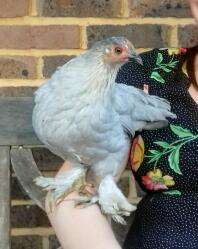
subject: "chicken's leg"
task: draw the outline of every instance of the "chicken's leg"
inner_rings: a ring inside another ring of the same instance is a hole
[[[50,191],[51,193],[51,200],[53,200],[56,204],[63,200],[66,195],[75,190],[80,190],[85,183],[86,182],[85,177],[86,170],[81,166],[82,167],[76,167],[67,171],[61,175],[54,177],[56,178],[44,177],[42,176],[38,177],[34,180],[37,185],[42,187],[46,190]]]
[[[104,213],[108,215],[111,215],[114,220],[122,224],[126,224],[125,220],[121,217],[124,216],[129,216],[131,212],[135,210],[137,208],[136,207],[130,204],[127,199],[122,193],[115,183],[113,176],[107,174],[101,182],[98,191],[99,199],[98,201],[100,205],[103,212]]]

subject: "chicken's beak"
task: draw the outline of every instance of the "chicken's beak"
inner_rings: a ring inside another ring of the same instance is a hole
[[[143,62],[141,57],[139,56],[141,55],[137,55],[133,58],[137,61],[137,63],[143,66]]]
[[[143,62],[141,57],[139,57],[141,56],[135,53],[130,53],[129,55],[129,59],[131,59],[135,60],[138,64],[143,65]]]

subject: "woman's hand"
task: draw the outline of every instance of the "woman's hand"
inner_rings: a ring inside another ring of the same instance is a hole
[[[71,193],[57,206],[52,211],[48,213],[48,216],[59,240],[62,246],[62,249],[121,249],[121,248],[116,240],[111,228],[105,216],[103,216],[100,210],[97,205],[93,205],[85,208],[78,208],[74,206],[74,202],[68,200],[70,199],[78,197],[78,193],[76,192]],[[66,162],[62,166],[57,175],[59,175],[72,168],[72,163]],[[88,187],[90,192],[95,190],[92,187]]]

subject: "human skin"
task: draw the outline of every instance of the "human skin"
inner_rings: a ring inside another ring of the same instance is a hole
[[[191,85],[189,89],[189,92],[192,97],[197,104],[198,104],[198,90],[192,85]],[[195,57],[194,63],[195,73],[196,82],[198,82],[198,53]],[[198,14],[198,10],[197,8],[197,12]]]
[[[198,22],[198,0],[188,0],[188,1],[190,5],[191,10],[195,20],[196,20],[197,24]],[[192,85],[189,88],[189,92],[192,97],[197,104],[198,102],[198,92],[196,88]],[[195,69],[195,76],[197,83],[198,81],[198,54],[195,58],[195,63],[194,61]]]
[[[68,200],[70,199],[78,197],[78,193],[74,192],[65,197],[64,202],[61,202],[51,213],[47,209],[48,216],[53,227],[60,242],[63,249],[121,249],[121,248],[114,235],[110,225],[107,219],[101,212],[99,208],[96,204],[85,208],[80,208],[74,207],[74,202]],[[59,175],[72,168],[71,163],[65,162],[56,175]],[[93,191],[90,188],[89,191]]]
[[[188,1],[190,5],[191,10],[195,20],[196,20],[197,24],[198,22],[198,0],[188,0]]]

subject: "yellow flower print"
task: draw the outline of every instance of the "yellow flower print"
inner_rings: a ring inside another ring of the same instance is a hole
[[[168,54],[171,56],[176,55],[183,54],[187,51],[186,50],[185,48],[168,48]]]
[[[148,172],[146,175],[141,177],[143,185],[145,185],[146,188],[150,190],[167,190],[168,188],[169,187],[175,185],[175,182],[172,177],[168,175],[162,176],[162,171],[159,169],[157,168],[153,170]]]
[[[165,180],[165,185],[168,186],[174,186],[175,185],[175,181],[172,179],[174,178],[168,175],[164,175],[166,176],[163,176],[164,182]]]
[[[131,167],[134,172],[138,172],[137,171],[141,165],[143,161],[144,157],[145,149],[144,142],[141,136],[142,135],[138,135],[133,141],[131,148],[130,157],[130,159],[129,157]]]

